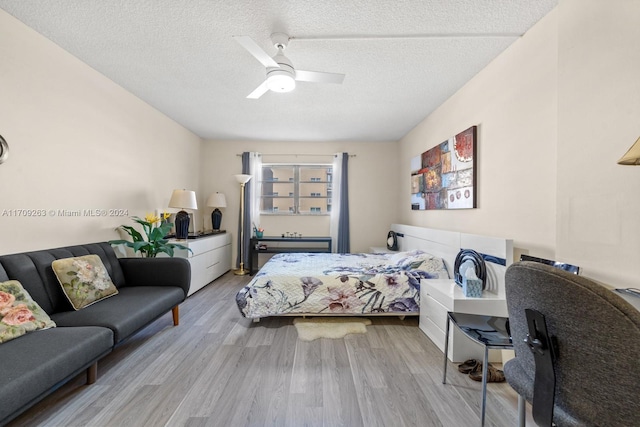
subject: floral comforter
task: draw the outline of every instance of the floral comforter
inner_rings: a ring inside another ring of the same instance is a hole
[[[255,276],[251,282],[237,293],[236,302],[243,316],[250,318],[258,318],[283,314],[331,314],[410,313],[419,311],[419,292],[421,279],[449,278],[446,268],[441,259],[421,251],[382,254],[339,254],[311,253],[279,254],[270,259]]]

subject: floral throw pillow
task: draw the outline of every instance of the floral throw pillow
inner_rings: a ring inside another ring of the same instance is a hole
[[[0,283],[0,344],[32,331],[54,327],[56,326],[46,313],[31,297],[18,281],[12,280]]]
[[[75,310],[81,309],[101,300],[119,293],[117,289],[111,280],[105,267],[98,255],[86,255],[80,257],[61,259],[53,261],[52,268],[65,294]]]

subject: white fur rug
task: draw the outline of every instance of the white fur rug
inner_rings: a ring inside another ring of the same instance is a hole
[[[366,325],[370,325],[371,321],[367,318],[351,317],[315,317],[313,318],[295,318],[293,322],[297,330],[299,339],[305,341],[312,341],[319,338],[328,338],[333,339],[342,338],[348,334],[359,333],[366,333]]]

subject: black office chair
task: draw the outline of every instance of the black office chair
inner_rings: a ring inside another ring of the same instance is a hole
[[[552,419],[556,426],[582,426],[586,425],[615,426],[637,426],[640,421],[640,405],[638,401],[640,389],[640,312],[616,293],[589,279],[535,262],[518,262],[509,267],[506,273],[506,294],[512,338],[516,357],[505,364],[504,369],[506,380],[519,395],[520,426],[524,426],[525,400],[533,403],[534,420],[539,424],[549,425]],[[555,385],[549,376],[541,375],[536,369],[544,369],[544,363],[536,363],[541,353],[554,355],[550,376],[555,376]],[[544,349],[531,326],[541,330],[546,328],[546,335],[549,339],[548,348]],[[529,324],[525,310],[543,317]],[[535,405],[546,400],[550,407],[550,412]],[[539,383],[551,384],[550,389],[539,391]]]

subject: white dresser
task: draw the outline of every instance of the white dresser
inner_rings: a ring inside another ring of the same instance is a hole
[[[447,311],[463,313],[499,316],[508,316],[505,296],[484,291],[482,298],[468,298],[464,296],[461,287],[457,286],[452,279],[444,280],[421,280],[420,304],[421,302],[419,328],[444,352],[445,333],[447,318]],[[483,356],[483,347],[466,337],[453,323],[450,327],[450,334],[448,356],[452,362],[462,362],[471,358],[482,360]],[[491,361],[500,361],[500,352],[497,351],[489,356]]]
[[[231,269],[231,233],[222,233],[195,239],[181,240],[172,240],[172,243],[178,243],[188,247],[192,252],[181,249],[176,249],[173,256],[187,258],[191,265],[191,284],[188,296],[191,295]]]

